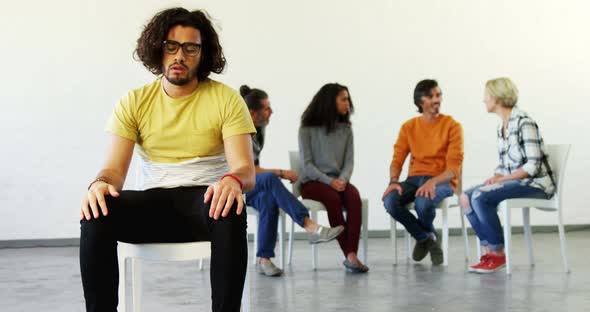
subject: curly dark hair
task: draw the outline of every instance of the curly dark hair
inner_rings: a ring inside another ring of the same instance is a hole
[[[328,83],[320,88],[320,89],[314,96],[312,100],[304,112],[301,118],[301,127],[325,127],[328,133],[335,129],[337,123],[345,123],[351,125],[350,116],[354,111],[354,106],[347,87],[336,83]],[[336,100],[341,91],[346,90],[349,95],[350,109],[349,113],[343,116],[338,113],[336,106]]]
[[[213,26],[207,13],[201,10],[191,11],[180,7],[163,10],[157,13],[145,27],[140,37],[137,41],[137,46],[135,50],[135,57],[151,72],[156,75],[162,75],[162,66],[163,54],[162,43],[167,37],[169,30],[173,27],[179,25],[186,27],[193,27],[200,31],[202,39],[201,60],[197,70],[197,78],[201,81],[207,78],[211,72],[219,74],[225,69],[226,61],[219,40],[218,35]]]

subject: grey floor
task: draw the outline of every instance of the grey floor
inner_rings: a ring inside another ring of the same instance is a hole
[[[535,267],[529,267],[522,235],[513,235],[513,245],[519,248],[513,252],[513,274],[509,278],[502,271],[491,275],[475,275],[466,272],[461,239],[456,236],[451,238],[450,264],[447,268],[432,267],[427,260],[423,263],[408,263],[403,261],[396,266],[392,265],[393,254],[388,239],[370,239],[369,265],[372,271],[365,275],[346,274],[341,264],[341,256],[335,242],[320,246],[320,268],[312,272],[309,246],[303,241],[296,242],[293,265],[282,278],[268,278],[256,274],[254,267],[250,265],[252,311],[439,311],[590,311],[590,250],[588,246],[590,230],[567,233],[571,274],[563,274],[557,233],[534,234],[534,243],[537,263]],[[77,255],[78,248],[56,248],[0,249],[0,311],[83,311],[83,301]],[[210,311],[209,270],[199,271],[195,262],[143,262],[144,278],[143,311]],[[402,246],[401,238],[398,247]]]

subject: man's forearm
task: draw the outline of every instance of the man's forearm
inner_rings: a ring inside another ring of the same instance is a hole
[[[255,169],[256,169],[256,174],[260,173],[271,172],[278,176],[282,178],[283,176],[284,170],[280,169],[270,169],[262,168],[257,166]]]
[[[455,176],[452,170],[448,169],[439,175],[432,178],[433,182],[437,185],[450,182],[452,180],[456,177]]]
[[[255,184],[255,174],[256,170],[255,167],[248,166],[245,166],[237,168],[231,172],[230,173],[236,176],[241,180],[242,184],[243,184],[242,189],[244,193],[251,191],[254,188]]]
[[[117,190],[121,190],[125,181],[125,174],[112,169],[102,169],[97,175],[95,179],[95,181],[100,180],[104,181],[109,184],[113,185]]]
[[[389,182],[398,182],[401,171],[396,167],[392,163],[390,166],[390,173]]]

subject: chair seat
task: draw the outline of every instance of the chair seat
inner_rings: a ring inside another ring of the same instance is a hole
[[[302,199],[301,201],[305,207],[309,210],[318,211],[325,211],[327,210],[325,206],[320,202],[315,200],[307,199]]]
[[[439,204],[435,206],[435,209],[442,209],[446,204],[449,208],[451,207],[458,206],[458,199],[457,195],[453,194],[453,195],[444,199]],[[407,203],[406,208],[410,210],[415,210],[415,207],[414,202],[412,202],[408,204]]]
[[[150,260],[160,260],[183,261],[207,258],[210,258],[211,252],[211,243],[207,241],[203,242],[170,243],[135,244],[119,242],[119,248],[124,250],[123,256],[131,258],[138,258]]]
[[[543,210],[558,210],[558,202],[554,199],[548,199],[550,200],[542,199],[518,198],[512,199],[505,200],[507,208],[511,209],[516,208],[521,208],[525,207],[536,208]]]

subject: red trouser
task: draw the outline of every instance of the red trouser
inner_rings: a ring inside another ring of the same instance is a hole
[[[356,253],[358,249],[362,214],[361,210],[362,206],[360,196],[356,187],[349,182],[343,192],[338,192],[328,185],[317,181],[310,181],[302,185],[301,192],[302,198],[314,200],[321,202],[327,209],[329,222],[332,227],[340,225],[346,226],[344,232],[338,237],[338,241],[345,256],[352,252]],[[346,220],[344,219],[343,210],[347,212]]]

